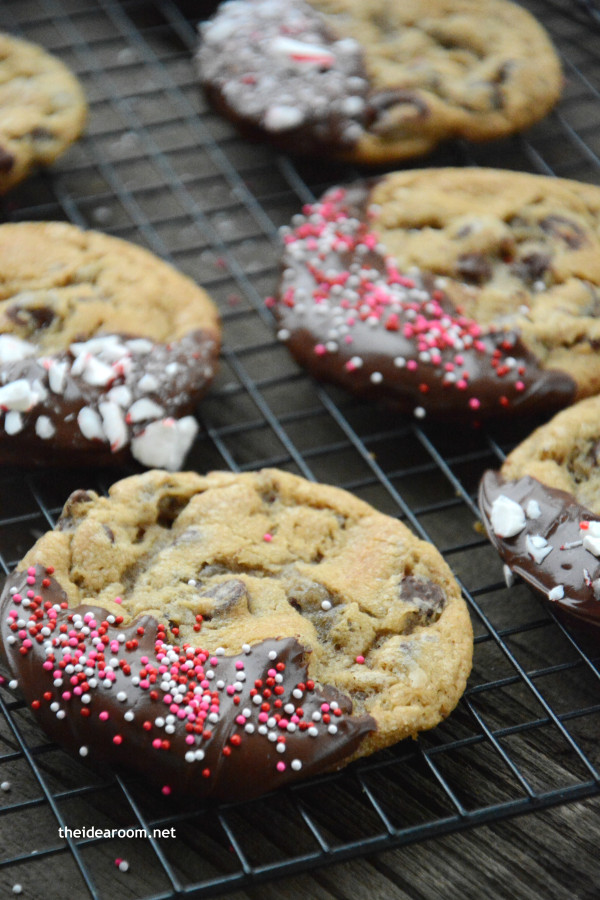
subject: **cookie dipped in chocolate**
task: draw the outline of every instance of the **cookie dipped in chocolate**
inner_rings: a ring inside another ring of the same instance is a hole
[[[445,290],[448,281],[414,269],[401,273],[371,224],[376,213],[369,205],[373,183],[360,184],[331,190],[317,203],[307,206],[283,234],[282,276],[277,300],[271,302],[279,327],[278,336],[284,341],[297,361],[319,379],[337,384],[365,399],[379,401],[397,411],[445,418],[478,419],[553,410],[568,404],[575,398],[576,384],[570,375],[558,370],[543,368],[515,331],[483,326],[460,312]],[[461,283],[452,281],[453,298],[460,294]]]
[[[494,471],[487,471],[482,479],[479,494],[480,509],[490,540],[511,572],[520,577],[538,594],[571,620],[578,620],[600,626],[600,518],[565,491],[548,487],[529,475],[514,481],[507,481]]]
[[[330,685],[316,686],[307,676],[307,651],[293,638],[266,640],[252,646],[245,644],[238,656],[226,656],[218,650],[213,654],[185,643],[180,647],[168,641],[166,626],[147,614],[127,624],[104,609],[86,605],[70,608],[60,584],[53,577],[53,568],[36,565],[8,577],[0,602],[2,656],[45,731],[62,746],[92,763],[120,765],[140,773],[161,787],[163,793],[231,801],[253,798],[296,779],[333,769],[353,755],[365,735],[377,728],[370,715],[352,716],[352,700]]]

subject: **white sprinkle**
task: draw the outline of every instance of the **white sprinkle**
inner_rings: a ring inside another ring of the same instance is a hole
[[[597,557],[600,557],[600,537],[596,536],[593,534],[586,534],[583,539],[583,547]]]
[[[127,699],[127,695],[125,691],[119,691],[116,696],[119,701],[124,703]]]
[[[249,723],[244,726],[245,733],[251,734],[255,732],[255,728],[254,724]]]
[[[176,470],[180,468],[186,455],[189,450],[198,431],[198,424],[192,416],[187,416],[179,420],[165,419],[149,424],[140,435],[133,438],[131,442],[132,455],[142,464],[151,468],[155,467]]]
[[[291,768],[295,771],[297,771],[301,770],[302,766],[302,762],[298,759],[293,759],[290,764]]]
[[[127,872],[129,869],[129,864],[127,861],[123,860],[119,863],[118,869],[122,872]]]
[[[6,413],[4,425],[6,434],[11,435],[15,434],[21,431],[23,427],[23,421],[21,413],[13,410]]]
[[[159,419],[163,417],[165,412],[164,408],[155,402],[147,398],[142,398],[133,403],[127,413],[127,420],[133,422],[155,419]]]
[[[105,442],[105,435],[102,427],[102,423],[100,417],[97,412],[90,407],[86,406],[79,410],[77,417],[77,422],[80,430],[84,436],[89,440],[98,439]]]
[[[5,792],[9,791],[11,788],[11,783],[8,781],[4,781],[0,783],[0,789]]]
[[[540,535],[527,535],[526,540],[526,547],[527,551],[537,565],[541,564],[553,549],[552,545],[550,545],[544,537]]]
[[[394,366],[398,368],[402,368],[406,366],[406,359],[403,357],[396,357],[394,360]]]
[[[79,748],[79,752],[80,756],[84,757],[87,756],[89,751],[87,746],[84,745]]]
[[[307,732],[309,736],[313,737],[317,737],[318,735],[318,730],[316,727],[312,726],[308,728]]]
[[[563,599],[565,594],[563,585],[557,585],[549,591],[548,595],[548,599],[552,601]]]
[[[126,408],[130,406],[132,402],[132,393],[130,389],[127,385],[121,384],[123,385],[118,385],[110,389],[107,394],[108,399],[123,408]]]
[[[533,519],[538,519],[541,515],[541,510],[538,502],[534,499],[530,499],[527,505],[526,510],[526,514],[528,518]]]
[[[414,416],[417,418],[421,419],[425,417],[426,415],[426,411],[423,407],[419,406],[414,409]]]
[[[370,376],[370,381],[375,384],[379,384],[383,381],[383,377],[382,373],[378,372],[373,372]]]
[[[267,130],[276,132],[288,130],[298,126],[304,121],[304,115],[302,110],[297,107],[284,105],[273,105],[266,110],[263,121],[264,126]]]
[[[268,657],[269,660],[274,661],[277,657],[277,652],[273,650],[269,652]]]
[[[12,888],[12,892],[15,894],[21,894],[23,889],[21,884],[17,883],[15,883]]]
[[[124,717],[125,721],[126,721],[130,722],[134,720],[135,716],[134,712],[131,710],[129,710],[125,712]]]
[[[159,382],[157,378],[149,373],[147,373],[138,381],[138,388],[143,391],[147,393],[156,391],[159,387]]]
[[[56,431],[55,427],[48,416],[40,415],[36,421],[35,430],[37,435],[42,439],[49,439],[54,435]]]
[[[36,351],[35,345],[12,335],[6,334],[0,334],[0,364],[4,364],[20,360],[35,355]]]
[[[512,537],[519,533],[525,526],[525,515],[521,506],[517,503],[505,495],[500,495],[494,501],[492,506],[490,518],[493,531],[498,536],[503,538]]]
[[[506,586],[510,588],[514,585],[516,581],[516,577],[508,565],[505,564],[503,567],[503,573]]]
[[[189,763],[193,763],[195,760],[195,755],[194,751],[187,751],[185,755],[185,760]]]
[[[25,379],[18,379],[7,384],[0,388],[0,406],[8,410],[14,410],[22,412],[27,411],[38,402],[38,396],[33,389],[29,382]]]
[[[103,429],[109,442],[112,452],[116,452],[126,445],[128,438],[128,431],[121,408],[115,403],[111,401],[107,401],[99,403],[99,411],[102,418]]]
[[[332,605],[331,601],[327,600],[323,600],[321,604],[321,608],[325,611],[329,611],[332,607]]]

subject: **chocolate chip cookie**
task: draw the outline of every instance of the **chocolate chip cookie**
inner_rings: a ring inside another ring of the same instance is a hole
[[[571,181],[502,170],[464,168],[405,171],[327,192],[320,202],[307,206],[283,232],[282,278],[276,301],[271,301],[279,327],[279,334],[297,360],[319,378],[336,383],[367,399],[381,400],[396,410],[424,415],[484,418],[552,410],[600,391],[600,187]]]
[[[62,62],[39,46],[0,32],[0,194],[4,193],[26,177],[36,166],[48,166],[79,137],[85,125],[87,106],[83,90],[78,80]]]
[[[119,239],[64,223],[22,223],[0,225],[0,462],[28,465],[113,464],[133,459],[147,467],[179,468],[199,428],[192,411],[213,377],[219,348],[218,312],[202,288],[144,249]]]
[[[449,569],[434,547],[414,537],[405,526],[338,488],[314,484],[276,469],[249,473],[174,474],[152,471],[117,482],[105,498],[83,489],[71,495],[54,530],[42,537],[8,578],[0,602],[3,656],[27,701],[53,739],[91,761],[129,765],[169,792],[227,800],[251,797],[317,772],[333,769],[436,724],[453,710],[464,689],[471,665],[472,633],[468,611]]]
[[[476,141],[492,139],[522,130],[545,115],[559,99],[562,83],[559,61],[547,33],[526,10],[506,0],[368,0],[236,0],[223,4],[212,19],[200,26],[201,41],[197,57],[199,77],[212,104],[250,135],[265,138],[287,152],[318,155],[366,164],[388,163],[426,153],[443,140],[460,137]]]
[[[593,396],[558,414],[550,422],[539,428],[508,456],[499,472],[487,472],[482,480],[480,491],[480,505],[484,522],[491,540],[505,562],[507,575],[518,574],[543,597],[568,616],[600,626],[600,398]]]

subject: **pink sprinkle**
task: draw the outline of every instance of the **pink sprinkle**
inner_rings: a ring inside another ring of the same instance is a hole
[[[265,533],[263,536],[263,540],[266,542],[271,542],[273,539],[273,535],[270,533]]]
[[[149,661],[149,660],[147,656],[142,656],[140,659],[140,663],[141,661],[142,665],[146,665]]]
[[[189,734],[188,734],[185,739],[185,740],[188,745],[194,744],[195,739],[193,735]]]
[[[475,398],[471,398],[469,401],[469,406],[474,410],[479,409],[481,404],[479,399]]]
[[[320,343],[315,345],[314,349],[314,353],[319,356],[321,356],[326,355],[327,351],[326,346]]]
[[[236,669],[240,670],[244,669],[244,663],[240,660],[238,660],[235,665]]]
[[[51,670],[53,667],[53,663],[48,660],[46,660],[43,664],[42,668],[43,667],[46,670]]]
[[[36,572],[36,571],[35,567],[32,566],[28,568],[27,573],[30,576],[35,576]]]
[[[515,389],[518,391],[523,391],[525,388],[525,384],[521,381],[517,381],[515,384]]]
[[[163,794],[163,795],[167,796],[171,794],[171,787],[168,785],[164,785],[161,790]]]
[[[67,691],[62,693],[62,699],[66,701],[70,700],[72,695],[71,696],[71,692]]]
[[[109,713],[106,711],[101,711],[99,714],[99,719],[102,721],[107,721],[109,718]]]
[[[232,685],[228,685],[226,689],[227,694],[230,696],[232,696],[235,692],[235,690],[233,686]]]
[[[365,661],[365,657],[361,655],[358,655],[356,658],[356,663],[363,665]]]
[[[115,603],[120,604],[122,603],[122,598],[118,597],[115,597],[114,600]]]
[[[31,585],[35,584],[35,578],[32,576],[28,576],[26,580],[27,584]]]
[[[156,749],[160,749],[162,744],[161,740],[159,738],[155,738],[152,742],[152,746]]]
[[[279,761],[276,766],[278,772],[284,772],[286,768],[286,764],[282,761]]]
[[[245,717],[241,715],[238,715],[235,720],[237,724],[242,725],[244,725],[246,721]]]

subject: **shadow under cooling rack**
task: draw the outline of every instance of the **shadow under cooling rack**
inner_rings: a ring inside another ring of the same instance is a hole
[[[0,891],[22,883],[24,896],[93,898],[134,897],[143,900],[218,896],[331,863],[436,837],[599,794],[600,734],[599,653],[564,630],[523,586],[506,589],[500,563],[479,526],[474,498],[481,473],[497,464],[534,423],[479,430],[451,430],[386,414],[312,382],[278,344],[264,299],[274,291],[277,277],[277,228],[328,185],[353,178],[357,171],[284,157],[259,144],[249,144],[204,105],[191,64],[198,4],[171,0],[3,0],[0,26],[45,46],[78,72],[91,104],[87,135],[50,171],[35,176],[2,200],[3,221],[62,219],[103,230],[149,247],[206,287],[221,310],[225,337],[220,376],[201,408],[202,429],[188,461],[189,468],[246,470],[271,465],[349,489],[435,544],[452,567],[471,610],[476,637],[474,667],[467,692],[456,711],[436,729],[336,773],[307,781],[250,803],[188,809],[148,794],[144,783],[112,773],[93,773],[47,740],[18,696],[5,685],[0,690],[0,783],[10,788],[0,791]],[[564,60],[565,97],[554,112],[524,135],[478,147],[457,142],[414,164],[498,166],[600,183],[600,37],[592,1],[528,0],[525,4],[549,29]],[[8,573],[39,535],[52,526],[69,492],[82,486],[102,491],[128,471],[28,471],[0,470],[0,567]],[[126,876],[114,863],[121,857],[130,864]]]

